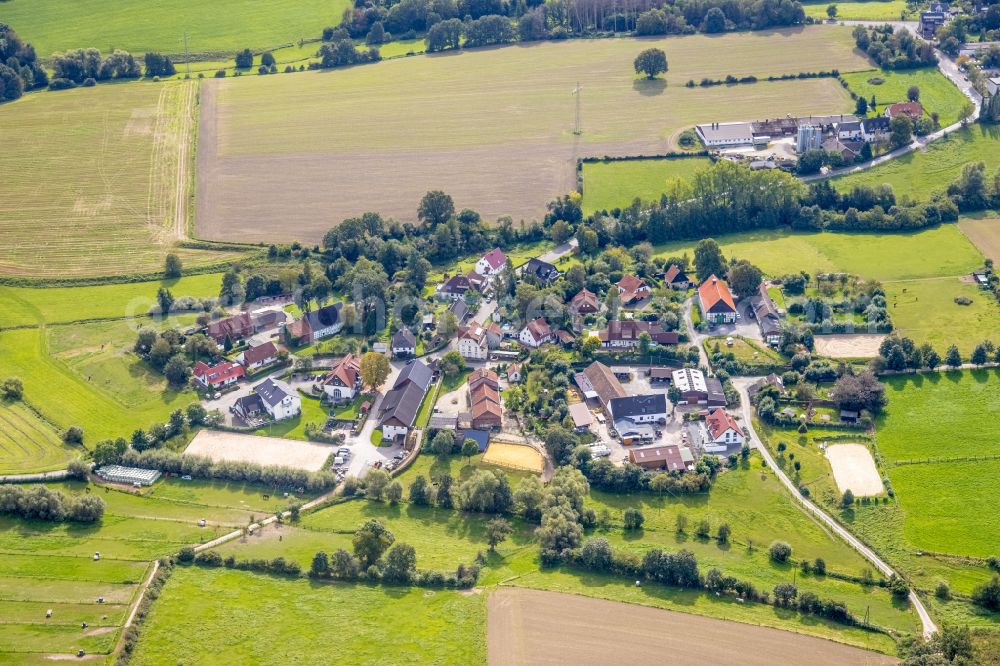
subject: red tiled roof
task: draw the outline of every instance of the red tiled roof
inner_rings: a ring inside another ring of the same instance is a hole
[[[277,356],[277,349],[273,342],[268,341],[264,344],[252,347],[243,352],[243,360],[246,365],[252,365]]]
[[[734,313],[736,309],[734,300],[730,291],[726,283],[713,274],[699,287],[699,296],[704,308],[708,311],[712,311],[720,303]]]
[[[629,455],[631,463],[647,467],[664,467],[669,471],[679,471],[687,469],[677,445],[654,445],[630,450]]]
[[[495,389],[499,388],[499,378],[496,372],[492,370],[484,368],[480,368],[472,372],[468,379],[468,383],[474,391],[478,384],[483,383]]]
[[[683,273],[677,264],[671,264],[667,270],[664,275],[664,280],[668,285],[673,283],[677,277],[683,274]]]
[[[628,274],[623,276],[617,284],[622,293],[622,302],[627,304],[640,298],[638,292],[643,289],[648,290],[648,285],[641,279],[633,275]]]
[[[739,425],[731,415],[723,409],[719,408],[710,413],[706,418],[706,424],[714,439],[721,437],[730,427],[738,433],[742,432]]]
[[[335,362],[324,380],[324,384],[329,383],[334,379],[339,379],[343,386],[350,388],[356,385],[360,372],[360,366],[359,359],[353,354],[348,354]]]
[[[578,311],[586,309],[596,312],[600,307],[600,303],[598,297],[587,289],[583,289],[571,299],[571,306]]]
[[[551,335],[551,329],[545,318],[538,318],[528,324],[527,328],[529,332],[535,340],[541,340]]]
[[[500,248],[495,248],[484,255],[483,258],[493,271],[502,267],[506,262],[506,256]]]
[[[233,378],[239,378],[244,376],[244,370],[241,365],[228,361],[224,361],[212,366],[200,361],[194,366],[193,373],[196,377],[201,378],[210,385],[215,386]]]
[[[901,115],[905,115],[913,119],[919,119],[923,113],[922,105],[918,102],[897,102],[889,105],[886,109],[886,115],[890,118],[894,118]]]

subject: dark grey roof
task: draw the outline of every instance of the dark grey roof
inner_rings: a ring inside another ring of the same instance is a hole
[[[310,312],[304,316],[312,329],[314,331],[336,325],[340,319],[340,311],[342,307],[342,303],[334,303],[336,304],[326,306]]]
[[[725,405],[726,403],[725,393],[721,382],[719,379],[712,377],[707,377],[705,380],[707,392],[707,397],[709,404],[718,403]]]
[[[234,405],[238,410],[244,414],[258,413],[264,410],[264,405],[260,396],[254,392],[250,394],[239,398],[235,401]]]
[[[865,131],[870,132],[878,130],[887,131],[890,129],[890,118],[883,116],[878,116],[870,118],[865,118],[862,122]]]
[[[461,436],[456,438],[460,441],[464,442],[465,439],[473,439],[477,443],[480,453],[486,450],[489,438],[489,432],[481,430],[467,429],[462,432]]]
[[[416,339],[413,333],[409,329],[404,327],[395,333],[392,338],[392,348],[415,348],[416,344]]]
[[[455,301],[448,309],[455,315],[460,324],[469,313],[468,307],[464,300],[460,299]]]
[[[414,383],[423,391],[425,392],[431,381],[433,373],[429,367],[419,360],[414,360],[405,366],[398,377],[393,386],[393,390],[401,387],[408,382]]]
[[[294,394],[294,391],[289,385],[282,381],[273,379],[269,377],[255,387],[256,392],[264,402],[273,407],[278,404],[285,398]]]
[[[380,424],[391,422],[390,424],[408,427],[412,426],[426,391],[417,384],[409,381],[401,386],[395,388],[385,395],[381,408]]]
[[[857,122],[842,122],[844,123],[839,123],[838,128],[839,131],[859,131],[861,128],[861,123]]]
[[[554,265],[536,258],[531,258],[522,268],[522,272],[532,274],[544,281],[554,281],[559,275],[559,271]]]
[[[666,413],[666,398],[663,393],[610,399],[610,408],[615,421],[626,418]]]

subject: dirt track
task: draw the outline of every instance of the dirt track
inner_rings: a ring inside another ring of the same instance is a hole
[[[511,666],[525,664],[601,664],[670,664],[674,666],[730,663],[745,666],[771,666],[775,664],[808,664],[812,666],[835,666],[897,664],[895,658],[799,634],[640,606],[559,593],[513,588],[500,588],[488,599],[488,662],[490,666]]]
[[[882,494],[885,489],[871,454],[867,447],[862,444],[837,444],[828,447],[826,453],[828,459],[831,465],[836,483],[842,493],[849,488],[856,497],[875,496]]]
[[[877,356],[880,345],[886,336],[882,334],[839,334],[837,335],[816,335],[815,340],[815,347],[818,355],[834,358],[869,358]]]
[[[209,430],[201,430],[184,452],[188,454],[206,456],[215,461],[235,461],[250,462],[262,465],[285,466],[313,472],[321,469],[330,455],[335,451],[336,447],[312,442]]]

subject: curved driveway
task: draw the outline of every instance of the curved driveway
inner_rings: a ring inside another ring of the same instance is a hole
[[[750,431],[750,444],[761,453],[762,457],[799,504],[808,512],[820,521],[869,561],[886,576],[894,575],[894,570],[871,549],[858,539],[839,523],[803,495],[791,480],[777,464],[755,431],[753,425],[748,388],[751,384],[760,379],[759,377],[740,377],[731,379],[733,384],[739,392],[741,400],[741,409],[745,427]],[[923,635],[927,638],[938,630],[917,594],[911,589],[909,599],[921,620]]]

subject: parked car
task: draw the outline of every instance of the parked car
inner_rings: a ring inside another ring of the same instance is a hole
[[[393,460],[399,461],[403,459],[405,455],[401,452],[399,452],[393,456]]]

